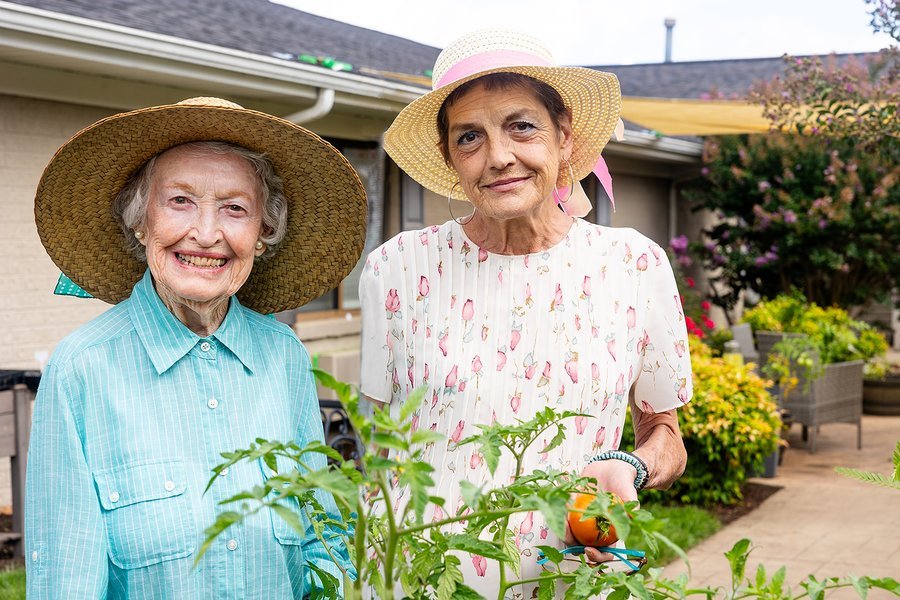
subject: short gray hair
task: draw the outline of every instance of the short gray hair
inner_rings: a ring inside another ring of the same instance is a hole
[[[275,254],[286,233],[288,212],[281,179],[276,172],[271,162],[264,154],[252,151],[236,144],[214,141],[201,141],[174,146],[206,151],[221,155],[232,154],[245,159],[257,175],[264,199],[263,206],[263,230],[260,239],[266,246],[266,251],[260,258],[266,258]],[[153,156],[133,174],[116,196],[113,203],[113,212],[125,235],[127,250],[142,262],[146,261],[145,247],[135,238],[134,231],[143,227],[147,212],[149,188],[156,160],[170,148]]]

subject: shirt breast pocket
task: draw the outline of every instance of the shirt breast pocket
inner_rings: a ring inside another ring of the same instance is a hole
[[[194,550],[194,526],[191,505],[186,494],[187,478],[184,463],[178,459],[137,462],[94,472],[93,476],[97,489],[107,533],[109,559],[117,566],[124,569],[134,569],[189,556]]]
[[[269,511],[274,536],[281,545],[302,545],[304,537],[273,510]],[[300,518],[300,522],[305,526],[308,521],[301,515],[299,503],[296,498],[291,497],[279,501]],[[295,468],[293,462],[279,457],[277,465],[279,473],[286,473]],[[258,463],[265,481],[276,475],[275,471],[271,470],[261,458]]]

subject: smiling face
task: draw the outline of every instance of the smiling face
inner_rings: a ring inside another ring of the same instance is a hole
[[[148,188],[148,202],[141,243],[145,246],[148,265],[156,283],[158,292],[165,299],[199,309],[220,303],[236,293],[249,277],[255,258],[266,250],[255,248],[262,231],[263,201],[260,180],[248,162],[241,157],[189,146],[179,146],[166,151],[157,158]]]
[[[488,90],[482,85],[476,85],[447,108],[449,162],[457,173],[463,190],[483,217],[504,220],[531,215],[543,210],[556,210],[555,203],[549,200],[556,185],[560,165],[571,155],[572,137],[569,121],[556,123],[541,100],[532,90],[519,86]]]

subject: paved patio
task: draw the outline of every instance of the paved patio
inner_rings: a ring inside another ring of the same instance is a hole
[[[742,538],[752,539],[754,549],[749,558],[747,573],[753,575],[761,562],[770,574],[782,565],[787,566],[787,583],[795,585],[809,574],[825,577],[850,575],[889,576],[900,580],[900,491],[860,482],[834,473],[834,466],[844,466],[890,474],[892,451],[900,438],[900,417],[863,416],[863,450],[856,451],[856,426],[841,424],[821,426],[816,454],[810,454],[802,441],[800,425],[795,425],[790,432],[790,446],[775,478],[753,480],[784,487],[754,511],[728,525],[688,553],[692,568],[692,584],[730,587],[730,572],[723,554]],[[844,599],[859,597],[851,588],[834,592],[828,598]],[[685,571],[685,565],[679,561],[666,568],[666,575],[672,576]],[[877,589],[868,598],[879,599],[897,597]]]

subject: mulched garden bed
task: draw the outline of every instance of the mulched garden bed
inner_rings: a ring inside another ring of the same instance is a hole
[[[742,488],[743,499],[741,503],[731,506],[716,506],[708,508],[720,521],[724,526],[749,513],[758,507],[768,498],[783,488],[780,486],[748,482]]]

